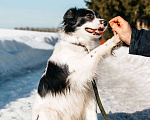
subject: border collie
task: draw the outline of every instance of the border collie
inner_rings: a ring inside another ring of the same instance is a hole
[[[107,21],[101,18],[100,14],[92,10],[88,9],[82,9],[70,8],[65,14],[63,18],[63,23],[62,30],[60,34],[60,39],[57,44],[56,44],[52,55],[49,59],[44,73],[41,78],[38,88],[38,93],[36,97],[35,103],[33,107],[32,119],[35,120],[97,120],[97,107],[94,93],[91,82],[95,79],[96,80],[98,74],[99,66],[100,61],[102,60],[104,56],[110,54],[113,47],[117,45],[120,41],[118,36],[114,36],[105,43],[99,47],[100,42],[99,39],[104,31],[106,30],[107,26]]]

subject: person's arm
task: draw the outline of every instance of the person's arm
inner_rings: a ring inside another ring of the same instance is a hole
[[[125,21],[122,17],[118,16],[114,18],[109,21],[111,28],[112,26],[113,31],[114,31],[118,34],[120,39],[127,44],[130,45],[129,48],[129,54],[140,55],[150,57],[150,30],[143,30],[145,29],[140,30],[132,29],[127,21]]]
[[[131,41],[130,43],[129,50],[129,54],[140,55],[150,57],[150,30],[143,30],[145,29],[140,30],[132,29]]]

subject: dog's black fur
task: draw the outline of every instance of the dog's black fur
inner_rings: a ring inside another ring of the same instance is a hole
[[[46,74],[45,72],[41,79],[38,87],[38,93],[41,97],[45,97],[47,93],[51,92],[53,95],[64,93],[65,95],[65,91],[69,86],[69,82],[66,81],[67,76],[68,78],[69,73],[68,66],[66,65],[58,65],[50,61],[49,60],[47,67]]]

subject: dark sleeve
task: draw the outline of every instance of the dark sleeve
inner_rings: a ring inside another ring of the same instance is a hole
[[[140,30],[132,29],[131,42],[129,48],[129,54],[140,55],[148,57],[150,57],[150,30],[146,30],[142,29]]]

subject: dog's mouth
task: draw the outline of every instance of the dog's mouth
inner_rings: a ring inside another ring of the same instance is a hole
[[[92,34],[93,35],[102,35],[104,31],[104,29],[103,28],[95,29],[89,28],[85,28],[85,29],[87,32]]]

